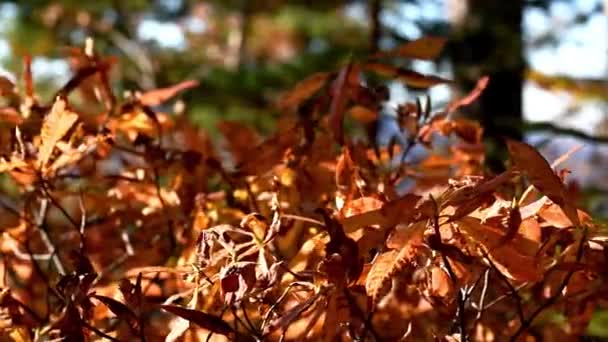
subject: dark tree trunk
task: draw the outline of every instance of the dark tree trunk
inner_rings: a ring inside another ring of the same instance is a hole
[[[370,0],[368,3],[368,13],[370,25],[370,48],[371,52],[377,52],[379,49],[379,44],[382,34],[381,30],[382,26],[381,22],[380,17],[382,6],[381,0]]]
[[[484,128],[484,136],[489,149],[488,153],[487,166],[495,172],[504,168],[502,161],[507,156],[502,137],[522,139],[521,125],[523,120],[522,109],[522,92],[525,64],[523,56],[522,27],[523,0],[502,1],[478,0],[469,0],[462,16],[454,20],[454,26],[449,51],[454,67],[455,79],[461,91],[466,92],[472,89],[479,78],[484,75],[490,76],[490,82],[475,106],[468,108],[465,114],[480,121]]]

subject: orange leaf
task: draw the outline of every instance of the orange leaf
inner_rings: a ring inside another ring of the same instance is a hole
[[[538,243],[527,239],[518,233],[509,241],[502,243],[505,239],[505,232],[501,229],[482,224],[478,219],[471,217],[465,217],[458,220],[457,223],[462,232],[481,247],[498,269],[506,276],[512,279],[520,281],[537,281],[542,277],[541,270],[535,258],[535,254],[539,247]]]
[[[511,157],[516,167],[524,172],[527,176],[530,182],[539,190],[555,203],[560,206],[566,215],[575,226],[580,226],[580,222],[578,216],[576,208],[569,198],[567,191],[559,177],[554,173],[549,164],[542,156],[539,152],[529,145],[515,140],[508,139],[507,144]]]
[[[266,172],[282,161],[285,153],[289,147],[293,146],[297,143],[300,136],[300,130],[298,126],[294,126],[290,129],[277,132],[274,136],[268,139],[259,145],[248,150],[243,159],[237,168],[242,175],[260,175]]]
[[[199,311],[172,305],[161,305],[161,308],[171,313],[181,317],[206,329],[212,332],[228,336],[234,335],[234,331],[231,326],[219,317]]]
[[[368,274],[365,286],[367,294],[372,298],[373,303],[377,303],[390,289],[390,284],[389,280],[398,272],[409,266],[416,256],[418,249],[423,243],[423,234],[426,229],[426,224],[416,224],[403,231],[400,237],[403,242],[399,249],[383,253],[377,256]]]
[[[368,108],[363,106],[358,105],[351,108],[348,113],[352,118],[362,123],[369,123],[374,122],[378,119],[378,115],[377,111],[374,111]]]
[[[451,81],[443,78],[431,75],[426,75],[410,70],[378,63],[370,63],[363,66],[365,70],[371,71],[386,77],[395,78],[409,86],[416,88],[420,88],[425,89],[440,84],[450,83]]]
[[[415,210],[417,204],[421,197],[413,194],[407,194],[407,195],[387,203],[381,208],[345,218],[342,222],[343,227],[346,233],[352,232],[361,227],[377,225],[382,229],[391,227],[396,225],[399,223],[406,223],[415,217],[417,213]]]
[[[180,92],[184,90],[196,87],[199,85],[199,82],[194,80],[186,80],[172,86],[168,87],[151,90],[146,92],[142,94],[139,98],[140,103],[147,106],[157,106],[161,104],[175,96]]]
[[[223,134],[228,146],[227,146],[237,164],[246,159],[247,155],[251,148],[251,146],[255,146],[260,143],[261,139],[257,132],[249,126],[238,122],[224,120],[218,123],[218,127],[221,133]]]
[[[299,82],[288,92],[282,95],[278,103],[279,108],[284,110],[297,107],[301,102],[309,98],[321,88],[324,86],[330,74],[325,72],[319,72],[321,73],[316,73]]]
[[[77,114],[66,109],[66,102],[62,99],[58,99],[54,104],[49,114],[44,119],[40,135],[42,140],[39,149],[38,160],[38,164],[40,168],[44,167],[50,158],[55,146],[66,134],[78,119],[78,115]]]
[[[11,107],[3,107],[5,108],[0,108],[0,122],[7,122],[16,125],[20,125],[24,121],[22,116],[20,115],[18,111]]]

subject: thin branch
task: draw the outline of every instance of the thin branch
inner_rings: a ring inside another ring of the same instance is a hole
[[[107,334],[83,320],[81,320],[82,325],[86,328],[92,331],[96,334],[111,341],[114,341],[119,342],[121,341]]]
[[[565,135],[573,137],[590,142],[595,143],[608,143],[608,136],[596,136],[574,129],[562,127],[556,125],[550,122],[530,122],[524,123],[523,128],[525,132],[533,131],[538,131],[545,132],[558,135]]]
[[[530,327],[535,318],[543,311],[547,308],[555,303],[558,299],[568,284],[571,278],[575,272],[577,268],[573,268],[566,276],[562,282],[553,296],[552,296],[535,310],[520,326],[516,333],[511,337],[511,341],[516,341],[519,336]],[[579,263],[582,258],[584,250],[584,244],[586,240],[587,234],[587,230],[588,229],[584,228],[578,247],[576,258],[576,263]]]
[[[462,342],[467,342],[468,339],[467,334],[466,327],[465,306],[466,296],[464,292],[459,287],[458,280],[455,273],[452,268],[446,255],[442,250],[439,250],[440,256],[441,254],[442,261],[455,288],[458,288],[458,311],[457,313],[459,324],[460,333]],[[431,199],[435,207],[434,214],[432,218],[435,235],[436,235],[440,243],[442,243],[438,215],[438,206],[436,200],[431,195]]]
[[[43,227],[44,223],[48,210],[48,201],[45,197],[41,201],[40,209],[37,217],[36,218],[36,227],[40,235],[41,239],[48,251],[51,255],[51,259],[55,267],[60,275],[65,275],[65,268],[61,261],[56,253],[57,249],[44,228]]]
[[[522,304],[522,299],[517,291],[509,281],[505,275],[501,272],[498,269],[485,252],[484,256],[492,268],[497,274],[502,281],[506,284],[509,289],[511,294],[510,296],[513,296],[515,300],[519,319],[522,324],[524,323],[525,317]]]
[[[478,320],[480,320],[483,313],[484,303],[487,292],[489,281],[489,279],[490,269],[486,269],[485,273],[484,274],[484,281],[480,296],[478,307],[478,314],[476,318]]]

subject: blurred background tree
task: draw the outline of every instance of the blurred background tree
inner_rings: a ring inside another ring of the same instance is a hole
[[[120,65],[116,69],[117,90],[150,89],[173,84],[185,79],[200,80],[200,87],[183,95],[188,104],[188,112],[195,122],[214,133],[219,119],[244,121],[265,132],[270,131],[280,114],[273,105],[279,93],[313,72],[333,69],[353,56],[361,56],[376,50],[385,50],[425,35],[436,35],[450,38],[445,54],[435,63],[423,61],[396,61],[418,71],[455,79],[454,87],[438,86],[429,91],[436,108],[445,104],[453,93],[468,92],[481,75],[490,75],[492,80],[478,103],[463,113],[481,120],[491,149],[490,167],[500,169],[503,159],[500,152],[499,136],[522,137],[545,146],[544,152],[550,159],[560,155],[573,145],[583,142],[588,146],[572,158],[567,167],[574,169],[579,184],[595,195],[584,197],[595,212],[606,213],[606,175],[597,171],[608,166],[608,119],[607,110],[608,40],[608,22],[602,0],[528,0],[506,1],[462,0],[291,0],[228,0],[206,1],[182,0],[98,0],[93,2],[69,0],[20,0],[0,2],[0,55],[2,67],[15,75],[20,75],[24,54],[33,55],[37,86],[48,93],[67,80],[69,67],[64,58],[69,52],[68,46],[82,46],[86,37],[93,37],[99,53],[119,56]],[[390,84],[391,100],[386,106],[389,116],[397,104],[421,94],[400,84]]]

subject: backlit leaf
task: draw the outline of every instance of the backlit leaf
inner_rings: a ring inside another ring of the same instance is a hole
[[[206,329],[212,332],[224,335],[229,337],[234,335],[234,331],[232,327],[221,318],[201,311],[183,308],[175,305],[161,305],[160,307],[168,312],[181,317]]]
[[[61,140],[79,118],[77,114],[66,109],[66,102],[62,99],[58,99],[54,104],[49,114],[44,119],[42,128],[40,133],[42,142],[39,148],[38,160],[38,164],[41,168],[45,166],[49,160],[57,142]]]
[[[406,58],[429,60],[437,58],[443,49],[447,40],[445,37],[437,37],[427,36],[406,43],[390,51],[379,53],[378,56],[396,56]]]
[[[296,107],[305,100],[309,98],[320,89],[324,86],[331,73],[320,72],[322,73],[316,73],[299,82],[289,91],[280,98],[278,105],[283,110]]]
[[[549,164],[541,154],[528,144],[508,139],[507,144],[512,159],[516,167],[524,172],[532,184],[539,190],[555,203],[560,206],[566,215],[575,226],[580,226],[580,223],[575,205],[571,201],[566,188],[559,177],[554,173]]]
[[[172,86],[168,87],[151,90],[144,93],[139,97],[139,102],[144,105],[149,106],[157,106],[176,96],[181,91],[197,87],[199,84],[199,82],[194,80],[186,80]]]

